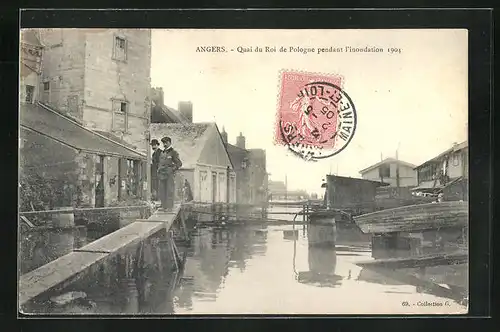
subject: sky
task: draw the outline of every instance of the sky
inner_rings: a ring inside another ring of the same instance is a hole
[[[176,108],[179,101],[191,101],[193,105],[193,122],[216,122],[220,130],[225,129],[232,145],[241,131],[246,138],[246,147],[266,149],[268,170],[271,180],[284,181],[286,175],[289,188],[321,193],[321,181],[327,173],[360,178],[359,171],[387,157],[395,157],[397,149],[399,159],[418,165],[436,156],[456,143],[467,140],[468,95],[467,60],[467,30],[454,29],[388,30],[212,30],[170,29],[152,31],[152,57],[151,82],[153,87],[163,87],[166,105]],[[345,149],[333,157],[314,163],[297,158],[284,147],[274,145],[274,123],[277,111],[279,87],[279,72],[284,69],[342,75],[344,91],[350,96],[356,108],[358,121],[353,139]],[[307,48],[340,47],[379,47],[385,50],[380,53],[293,53],[237,52],[239,46],[248,48],[282,46]],[[198,46],[224,46],[228,52],[217,53],[196,52]],[[387,48],[397,48],[401,52],[389,54]]]

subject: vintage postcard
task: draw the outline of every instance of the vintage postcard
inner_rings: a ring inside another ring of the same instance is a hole
[[[23,314],[135,315],[232,314],[380,314],[403,315],[464,314],[468,312],[468,30],[456,29],[326,30],[66,29],[21,29],[20,49],[19,166],[19,312]]]

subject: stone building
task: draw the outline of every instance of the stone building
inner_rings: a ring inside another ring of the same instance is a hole
[[[379,181],[388,184],[392,187],[412,187],[417,185],[417,173],[414,169],[415,165],[404,161],[391,158],[387,158],[364,169],[359,172],[364,180]]]
[[[70,116],[88,128],[110,133],[135,147],[142,153],[146,153],[148,146],[146,134],[148,129],[150,114],[151,31],[147,29],[40,29],[40,38],[45,47],[44,59],[42,67],[42,78],[41,101],[54,109]]]
[[[33,180],[26,185],[40,185],[42,197],[38,200],[34,196],[31,205],[43,200],[43,206],[34,206],[35,210],[69,206],[83,206],[100,207],[109,205],[114,201],[131,197],[140,197],[141,191],[140,183],[145,181],[145,174],[136,169],[137,177],[130,175],[130,170],[126,169],[130,161],[144,160],[145,156],[133,149],[118,143],[84,127],[71,119],[40,104],[31,104],[22,102],[20,110],[20,168],[22,175]],[[30,208],[30,202],[25,202],[23,208]],[[21,199],[31,200],[28,196],[21,195]],[[119,160],[127,160],[120,164]]]
[[[34,30],[28,29],[21,30],[20,51],[20,98],[21,102],[31,104],[38,99],[40,84],[40,79],[42,67],[42,57],[44,48],[38,37],[38,33]]]
[[[24,174],[31,174],[52,183],[51,188],[59,193],[50,199],[60,206],[107,206],[127,199],[142,199],[146,197],[147,181],[146,152],[148,147],[148,131],[150,107],[150,82],[151,34],[149,30],[94,29],[38,29],[22,31],[21,76],[20,142],[21,166]]]
[[[236,175],[236,185],[237,189],[236,198],[236,202],[240,204],[244,204],[261,205],[267,203],[268,189],[267,191],[268,176],[266,168],[266,152],[262,149],[246,149],[246,140],[242,133],[236,138],[236,145],[228,143],[228,138],[224,128],[221,135],[235,171]]]

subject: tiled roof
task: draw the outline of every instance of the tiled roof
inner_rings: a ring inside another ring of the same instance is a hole
[[[29,129],[78,150],[96,154],[123,157],[131,159],[140,159],[145,160],[146,156],[107,138],[101,136],[97,133],[81,126],[74,121],[40,104],[21,104],[20,111],[20,125],[25,128]]]
[[[212,123],[192,123],[188,124],[172,123],[154,123],[150,125],[151,139],[157,139],[159,142],[163,137],[167,136],[172,139],[172,146],[179,154],[179,156],[183,164],[182,168],[194,168],[201,156],[203,149],[210,139],[211,128],[216,125]]]

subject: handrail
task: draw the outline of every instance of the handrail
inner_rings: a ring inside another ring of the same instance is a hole
[[[91,211],[95,211],[118,210],[136,209],[143,208],[148,208],[148,206],[146,205],[142,205],[138,206],[118,206],[114,207],[86,208],[59,209],[52,210],[32,211],[19,211],[19,215],[27,215],[42,214],[69,213]]]

